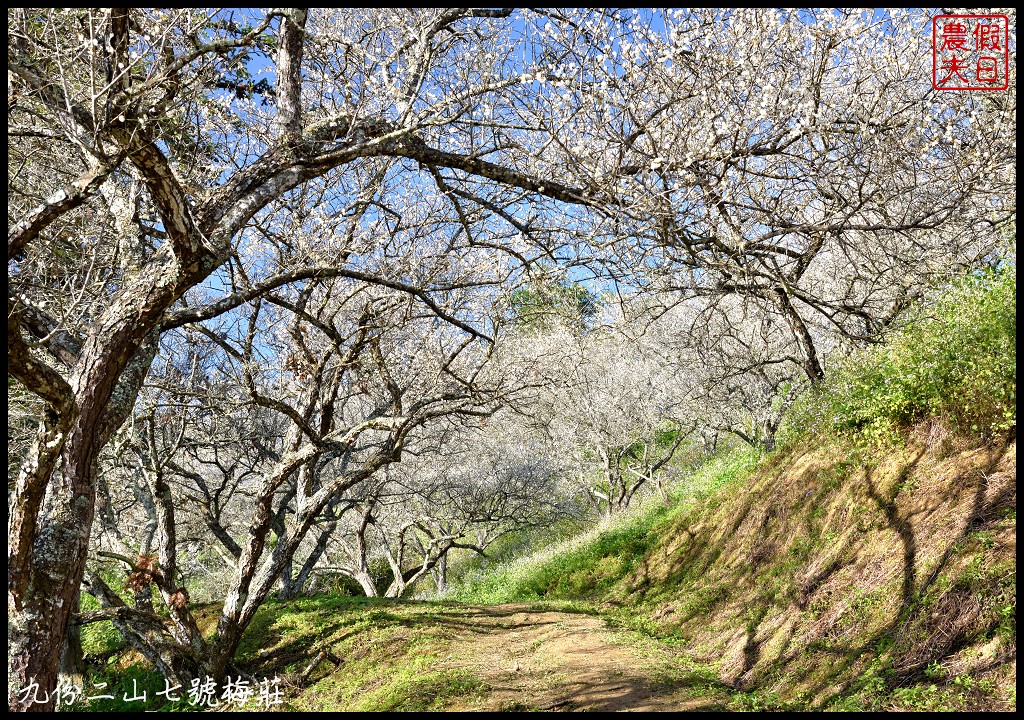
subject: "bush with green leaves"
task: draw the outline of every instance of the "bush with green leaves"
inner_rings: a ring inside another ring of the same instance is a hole
[[[541,278],[513,292],[509,300],[509,311],[511,321],[522,329],[531,332],[545,329],[561,323],[577,332],[584,330],[599,312],[601,304],[600,298],[583,285],[563,279],[554,280]]]
[[[859,351],[837,363],[824,383],[798,403],[790,417],[790,439],[828,430],[857,433],[873,439],[887,436],[924,418],[938,418],[956,432],[989,438],[1015,427],[1016,301],[1015,267],[1011,265],[1000,270],[980,272],[949,288],[933,302],[921,304],[913,310],[906,324],[883,344]]]

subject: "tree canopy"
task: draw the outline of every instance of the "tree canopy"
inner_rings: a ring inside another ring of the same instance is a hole
[[[912,301],[947,279],[999,261],[1015,222],[1015,90],[980,93],[936,91],[930,84],[929,13],[912,11],[433,9],[13,9],[8,11],[9,656],[9,709],[52,709],[25,691],[34,685],[51,696],[83,583],[102,610],[168,677],[225,676],[246,625],[274,588],[301,587],[317,563],[333,562],[376,593],[370,559],[388,562],[391,594],[443,566],[444,553],[459,545],[482,553],[495,537],[571,508],[550,491],[556,476],[584,478],[603,453],[605,503],[624,505],[680,443],[729,431],[767,445],[796,388],[825,379],[832,358],[882,339]],[[230,575],[215,636],[200,634],[186,588],[197,535],[208,539],[202,563],[225,562]],[[133,573],[135,598],[109,586],[95,565],[101,551]],[[557,441],[572,446],[545,459],[517,452]]]

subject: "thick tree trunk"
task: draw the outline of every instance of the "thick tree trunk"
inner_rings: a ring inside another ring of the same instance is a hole
[[[83,575],[94,508],[95,470],[95,452],[92,443],[82,438],[89,432],[80,422],[69,439],[69,453],[65,460],[65,473],[58,486],[49,489],[54,501],[49,502],[46,524],[37,535],[31,559],[30,583],[21,597],[9,597],[9,703],[11,710],[52,711],[54,701],[35,702],[35,695],[17,692],[36,686],[41,689],[38,698],[51,693],[56,686],[60,659],[71,611],[76,605],[76,597]]]
[[[161,470],[151,475],[151,484],[159,530],[157,538],[160,574],[157,578],[157,584],[173,624],[171,632],[177,641],[188,649],[192,657],[202,658],[207,650],[202,635],[188,607],[188,598],[186,588],[177,586],[177,557],[176,524],[173,499],[169,485]]]
[[[84,679],[86,668],[81,640],[81,630],[79,625],[70,623],[61,656],[59,672],[59,677],[65,680],[73,686],[84,686]],[[76,593],[74,605],[71,609],[72,615],[77,614],[79,610],[80,593]]]
[[[307,18],[307,10],[303,8],[288,8],[281,19],[279,34],[279,50],[276,63],[278,76],[282,79],[277,98],[277,113],[275,117],[275,125],[279,133],[284,135],[297,136],[301,133],[301,65],[303,54],[304,29]]]
[[[285,564],[278,578],[278,588],[277,597],[281,599],[288,599],[293,597],[297,594],[293,577],[293,564],[290,558]]]
[[[30,552],[9,557],[9,632],[8,695],[10,711],[52,711],[62,651],[70,619],[83,578],[96,499],[96,461],[109,436],[125,420],[155,354],[158,336],[155,332],[136,338],[132,334],[139,307],[154,299],[149,295],[130,297],[108,314],[101,326],[110,328],[109,332],[96,331],[83,349],[72,386],[78,411],[63,448],[63,473],[50,476],[41,514],[45,521],[39,523]],[[23,525],[30,521],[17,517],[33,510],[15,503],[8,524]]]
[[[362,509],[360,524],[356,530],[355,535],[357,546],[356,550],[357,558],[357,570],[352,576],[359,584],[367,597],[379,597],[379,591],[370,572],[368,561],[368,545],[366,541],[366,532],[372,521],[372,513],[373,505],[371,504]]]
[[[407,583],[399,576],[390,583],[384,594],[384,597],[392,599],[396,599],[402,597],[405,593],[407,589]]]
[[[366,597],[379,597],[379,592],[372,577],[368,571],[360,570],[351,576],[358,582]]]

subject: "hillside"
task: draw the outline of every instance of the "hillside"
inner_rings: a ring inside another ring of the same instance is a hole
[[[256,679],[279,676],[284,710],[678,710],[682,709],[999,710],[1015,709],[1015,439],[971,447],[924,425],[904,444],[872,452],[839,443],[781,451],[755,466],[750,453],[719,458],[681,487],[671,505],[654,505],[575,541],[483,576],[451,598],[436,602],[399,602],[326,595],[265,605],[239,651],[239,668]],[[133,679],[160,689],[158,677],[131,665],[138,657],[119,655],[119,681],[130,693]]]
[[[566,541],[541,536],[536,553],[465,573],[455,589],[436,601],[385,601],[328,594],[263,604],[242,640],[234,669],[253,679],[277,677],[285,710],[699,710],[1013,710],[1016,705],[1016,601],[1015,278],[1001,272],[969,280],[920,312],[903,332],[842,362],[830,378],[790,410],[779,450],[769,453],[731,446],[681,475],[665,499],[650,494],[645,502]],[[107,676],[125,690],[162,687],[160,677],[103,637],[98,626],[86,632],[90,653],[106,661]],[[210,603],[197,614],[203,635],[211,636],[220,607]],[[115,701],[91,703],[89,709],[127,709]]]
[[[935,427],[923,426],[905,445],[870,451],[837,443],[824,447],[801,447],[772,456],[745,481],[734,479],[705,500],[651,512],[603,533],[589,544],[491,578],[462,593],[465,600],[580,600],[615,623],[669,642],[683,658],[709,666],[720,681],[733,690],[732,704],[754,708],[918,709],[935,708],[1002,709],[1015,705],[1015,440],[975,448],[958,444]]]

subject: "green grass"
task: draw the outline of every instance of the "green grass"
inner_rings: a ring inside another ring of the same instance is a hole
[[[105,662],[126,646],[123,636],[113,625],[110,621],[101,621],[84,626],[81,630],[81,639],[83,651],[86,658],[100,662]]]
[[[125,667],[108,667],[88,678],[84,686],[69,692],[68,686],[58,686],[58,710],[65,712],[135,712],[149,711],[188,711],[197,709],[189,701],[186,687],[176,691],[180,698],[177,702],[156,694],[168,689],[161,675],[148,666],[135,664]]]
[[[322,649],[332,654],[315,667],[301,687],[293,687],[286,698],[286,709],[312,711],[392,711],[437,710],[446,707],[452,699],[482,693],[486,686],[466,670],[438,669],[437,659],[447,652],[451,642],[451,625],[458,623],[458,610],[428,604],[328,595],[283,602],[271,601],[262,606],[244,638],[238,655],[241,666],[257,676],[276,674],[294,683]]]
[[[922,452],[890,439],[922,419],[935,418],[959,437],[1005,438],[1015,425],[1015,280],[1009,271],[972,278],[926,308],[885,346],[869,349],[846,361],[830,381],[802,401],[788,418],[789,440],[767,458],[750,448],[728,448],[698,468],[682,474],[665,504],[654,498],[573,538],[561,534],[512,537],[496,556],[513,558],[498,565],[464,564],[465,578],[437,605],[326,595],[263,605],[245,636],[237,662],[255,677],[282,677],[287,710],[430,711],[486,696],[491,688],[467,670],[451,666],[455,635],[473,626],[471,609],[452,604],[538,603],[551,609],[600,615],[635,638],[638,647],[670,648],[677,658],[658,671],[664,688],[686,687],[734,710],[969,710],[1015,707],[1014,668],[998,660],[1015,654],[1015,494],[998,442],[962,444],[961,455],[932,452],[920,469]],[[118,648],[111,627],[88,627],[84,640],[89,656],[106,659]],[[122,691],[159,678],[131,666],[104,675]],[[548,547],[524,557],[513,557],[518,549],[546,539]],[[116,700],[88,706],[92,710],[134,709]],[[916,564],[909,588],[903,559],[908,551]],[[332,654],[306,674],[309,662],[322,648]],[[523,702],[508,710],[531,709]]]
[[[756,466],[759,456],[757,450],[743,447],[730,449],[684,477],[672,490],[670,504],[666,505],[653,499],[646,504],[589,532],[528,557],[515,560],[496,569],[470,578],[445,598],[468,603],[532,602],[542,600],[564,600],[583,601],[602,598],[637,566],[663,539],[663,532],[672,520],[724,486],[740,483]]]
[[[244,636],[236,660],[240,668],[254,679],[254,695],[245,708],[260,707],[259,681],[280,678],[282,709],[313,711],[405,711],[445,709],[454,699],[480,695],[486,686],[468,671],[438,667],[438,659],[449,651],[452,627],[460,622],[460,609],[446,606],[332,595],[322,595],[287,601],[271,600],[262,606]],[[181,701],[170,703],[154,694],[165,689],[163,678],[150,668],[139,665],[120,667],[113,662],[87,682],[108,684],[102,692],[87,687],[77,702],[63,710],[82,711],[196,710],[187,694],[188,688],[180,689]],[[148,693],[146,702],[125,702],[125,694],[133,698],[135,689]],[[322,650],[329,652],[306,676],[305,671]],[[84,701],[88,694],[115,696],[111,699]]]
[[[357,701],[352,709],[358,711],[402,712],[415,711],[442,710],[451,699],[482,693],[486,686],[466,670],[423,671],[435,660],[430,656],[422,656],[398,669],[394,678]]]

